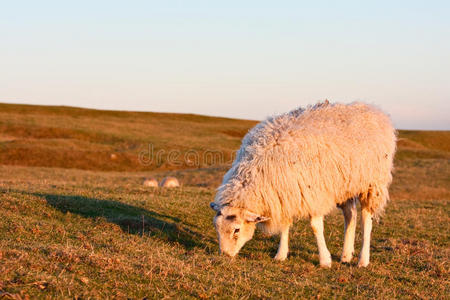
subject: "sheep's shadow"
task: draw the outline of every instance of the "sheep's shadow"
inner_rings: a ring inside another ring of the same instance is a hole
[[[173,243],[178,243],[187,250],[195,248],[203,248],[205,251],[210,252],[210,247],[211,239],[191,229],[178,218],[162,214],[142,208],[112,200],[105,200],[76,195],[66,195],[37,193],[33,193],[32,195],[44,198],[49,205],[64,213],[68,212],[79,215],[86,218],[103,218],[107,221],[119,225],[123,232],[139,235],[149,235]]]

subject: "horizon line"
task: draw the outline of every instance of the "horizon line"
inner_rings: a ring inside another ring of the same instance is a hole
[[[113,112],[136,113],[145,113],[164,114],[187,115],[199,116],[203,117],[216,118],[245,121],[252,122],[260,122],[265,120],[268,116],[265,118],[260,120],[250,119],[235,117],[215,115],[205,114],[201,114],[193,112],[181,112],[159,111],[137,110],[116,109],[112,108],[105,109],[103,108],[81,106],[67,105],[58,105],[42,104],[20,103],[10,102],[6,102],[0,99],[0,105],[9,105],[26,106],[45,107],[64,108],[68,108],[86,110],[100,111],[107,112]],[[408,128],[395,128],[396,130],[411,131],[450,131],[450,129],[430,129]]]

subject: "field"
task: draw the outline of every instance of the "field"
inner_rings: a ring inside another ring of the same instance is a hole
[[[275,262],[272,258],[277,250],[278,239],[257,234],[234,260],[219,256],[215,232],[212,223],[213,211],[208,207],[243,135],[257,122],[194,115],[101,111],[62,107],[29,106],[0,104],[0,299],[55,298],[264,298],[290,299],[295,298],[387,299],[391,298],[448,299],[450,292],[449,272],[450,260],[450,131],[400,131],[391,201],[381,219],[374,223],[371,252],[371,263],[368,268],[356,268],[356,256],[351,264],[340,264],[339,259],[343,241],[343,218],[337,209],[325,219],[326,240],[333,257],[332,269],[323,269],[318,266],[317,246],[307,220],[299,220],[291,233],[290,253],[286,262]],[[142,186],[142,179],[152,176],[161,179],[168,174],[177,176],[184,185],[175,189],[155,189]],[[356,252],[360,249],[361,235],[358,226]]]

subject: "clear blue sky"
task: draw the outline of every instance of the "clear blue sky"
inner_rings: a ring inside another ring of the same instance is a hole
[[[450,129],[450,1],[330,1],[82,1],[15,1],[2,1],[0,9],[0,102],[65,105],[108,109],[183,112],[256,119],[328,98],[333,101],[348,102],[358,100],[376,104],[391,114],[397,128]]]

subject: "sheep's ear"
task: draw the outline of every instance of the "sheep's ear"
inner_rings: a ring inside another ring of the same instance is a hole
[[[211,209],[212,209],[217,212],[220,211],[220,206],[214,202],[211,202],[210,205]]]
[[[259,223],[261,222],[265,222],[271,219],[268,217],[261,216],[254,213],[250,212],[247,211],[245,217],[246,221],[251,222]]]

